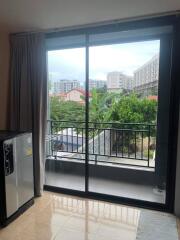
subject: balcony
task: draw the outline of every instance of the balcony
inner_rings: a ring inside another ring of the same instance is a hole
[[[143,200],[162,203],[165,199],[165,193],[157,190],[155,162],[156,144],[156,125],[151,124],[131,123],[124,124],[116,123],[105,123],[89,122],[88,135],[88,156],[90,184],[89,189],[93,192],[98,192],[112,195],[139,198],[140,194]],[[86,136],[87,132],[85,126],[85,122],[78,122],[54,121],[48,120],[48,132],[46,140],[47,157],[46,166],[46,185],[56,186],[64,188],[73,188],[72,184],[76,185],[76,190],[84,190],[85,158],[87,149],[86,144],[87,141]]]

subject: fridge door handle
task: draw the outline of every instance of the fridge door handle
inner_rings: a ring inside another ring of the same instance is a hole
[[[4,162],[5,172],[5,176],[7,176],[13,173],[14,171],[14,158],[13,147],[13,143],[11,142],[5,142],[3,147],[4,149]]]

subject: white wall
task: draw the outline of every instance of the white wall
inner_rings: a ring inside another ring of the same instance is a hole
[[[6,0],[1,3],[0,12],[0,23],[2,23],[14,31],[21,31],[31,29],[42,29],[63,27],[80,25],[84,24],[93,23],[110,20],[128,18],[148,15],[162,13],[176,10],[180,10],[180,0],[111,0],[40,0]]]

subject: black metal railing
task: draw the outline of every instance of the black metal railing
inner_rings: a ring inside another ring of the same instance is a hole
[[[150,167],[155,167],[153,162],[155,157],[156,143],[156,125],[152,124],[132,123],[120,123],[116,122],[108,123],[105,122],[101,123],[93,122],[89,122],[88,134],[89,136],[89,161],[96,163],[101,162],[115,164],[132,165]],[[82,122],[56,121],[48,120],[48,130],[47,139],[49,150],[47,155],[55,158],[60,157],[64,157],[62,153],[71,153],[71,156],[66,156],[66,158],[70,158],[75,160],[84,160],[78,156],[85,155],[86,147],[85,145],[86,141],[86,135],[85,122],[81,121]],[[120,161],[120,159],[127,159],[126,161]],[[127,160],[135,160],[128,162]]]

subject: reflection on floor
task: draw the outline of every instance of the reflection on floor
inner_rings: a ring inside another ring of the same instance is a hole
[[[135,240],[139,218],[140,210],[131,207],[127,207],[115,204],[108,203],[95,200],[82,199],[80,198],[57,194],[45,192],[43,197],[36,200],[36,204],[6,228],[0,231],[0,239],[3,240],[111,240],[117,240],[121,239],[126,240]]]
[[[156,191],[155,192],[154,186],[146,185],[142,184],[138,184],[109,180],[98,178],[90,178],[89,183],[89,189],[91,192],[95,192],[107,194],[124,197],[129,198],[137,199],[154,202],[163,203],[165,202],[165,194],[161,194]],[[48,172],[47,170],[46,175],[46,185],[54,186],[63,188],[72,189],[83,191],[84,191],[85,185],[85,180],[83,176],[71,174],[62,173]]]
[[[53,193],[48,192],[44,192],[43,197],[38,198],[35,200],[35,204],[17,219],[5,228],[0,230],[0,240],[121,240],[136,240],[138,226],[141,210],[136,208],[130,207],[99,201]],[[158,216],[161,214],[166,214],[158,212]],[[159,239],[160,235],[156,238]]]

